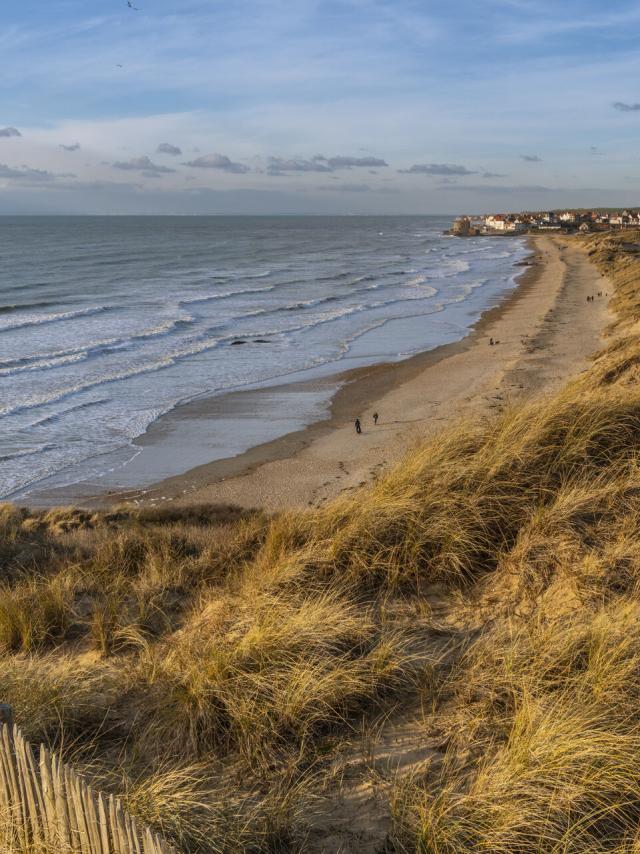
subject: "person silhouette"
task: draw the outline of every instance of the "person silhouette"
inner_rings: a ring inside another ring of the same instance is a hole
[[[362,430],[361,428],[361,424],[359,418],[356,418],[355,423],[355,429],[357,434],[361,434]]]
[[[379,416],[377,412],[374,412],[373,416],[374,424],[377,425]]]

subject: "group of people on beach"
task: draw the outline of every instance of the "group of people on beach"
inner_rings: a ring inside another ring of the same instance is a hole
[[[354,423],[356,434],[362,434],[362,427],[360,419],[356,418]],[[379,417],[379,414],[376,412],[374,412],[372,418],[373,416],[374,425],[377,425]]]
[[[589,302],[593,302],[595,298],[594,295],[592,295],[586,297],[586,301]],[[596,293],[598,297],[602,297],[604,292],[600,291]],[[608,292],[604,294],[606,295],[604,296],[608,296]]]

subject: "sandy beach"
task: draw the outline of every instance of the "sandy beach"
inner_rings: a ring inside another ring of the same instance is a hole
[[[485,314],[465,340],[444,346],[397,364],[359,369],[341,377],[341,387],[333,399],[330,418],[230,459],[203,465],[144,490],[115,493],[106,497],[107,503],[130,502],[227,503],[247,507],[262,507],[269,511],[319,504],[347,489],[355,489],[401,457],[413,443],[446,425],[447,421],[459,416],[481,418],[523,397],[556,389],[568,378],[585,369],[592,354],[599,348],[608,318],[606,293],[607,285],[578,244],[562,238],[542,236],[531,239],[532,258],[513,293]],[[190,416],[209,418],[219,402],[215,400],[194,402]],[[364,431],[357,436],[352,422],[359,417]],[[242,406],[243,393],[238,393],[235,405]],[[380,413],[377,427],[373,422],[374,411]],[[290,393],[300,393],[301,388],[291,386]]]

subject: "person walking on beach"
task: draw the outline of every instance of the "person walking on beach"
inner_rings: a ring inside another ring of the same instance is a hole
[[[361,434],[362,430],[361,429],[361,424],[359,418],[356,418],[355,423],[355,429],[357,434]]]
[[[374,412],[373,416],[374,424],[375,425],[377,425],[379,416],[377,412]]]

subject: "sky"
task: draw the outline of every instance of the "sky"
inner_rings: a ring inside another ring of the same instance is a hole
[[[628,0],[346,0],[134,0],[61,0],[4,2],[0,24],[0,214],[433,214],[606,205],[640,205],[640,2]]]

